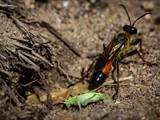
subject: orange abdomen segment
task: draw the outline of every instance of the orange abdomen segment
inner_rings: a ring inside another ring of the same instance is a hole
[[[111,72],[112,68],[112,60],[109,60],[105,65],[102,70],[103,73],[107,75],[108,74]]]

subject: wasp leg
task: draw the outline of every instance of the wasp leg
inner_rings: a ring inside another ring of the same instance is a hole
[[[125,57],[131,56],[135,54],[136,54],[140,57],[138,58],[141,58],[144,63],[150,66],[154,66],[153,65],[157,66],[157,64],[156,63],[152,63],[145,60],[143,56],[143,54],[142,56],[138,50],[131,50],[133,51],[129,51]]]
[[[106,57],[107,55],[108,57],[108,54],[106,50],[107,48],[106,44],[103,44],[103,51]]]
[[[116,64],[117,72],[117,93],[118,95],[119,87],[119,63],[118,60]]]
[[[137,45],[139,43],[140,52],[143,54],[142,43],[142,39],[136,39],[132,41],[131,44],[132,45]]]
[[[84,80],[84,78],[87,78],[94,69],[94,68],[96,61],[97,60],[93,60],[93,61],[89,66],[85,72],[84,67],[82,70],[81,74],[82,78],[80,79]]]
[[[115,91],[115,95],[114,93],[113,98],[114,100],[118,98],[117,97],[119,90],[119,63],[117,60],[116,63],[113,64],[113,68],[114,67],[111,75],[113,80],[114,80],[114,81],[116,85],[115,87],[114,85]],[[117,72],[116,74],[116,78],[115,75],[115,70]]]
[[[103,50],[105,51],[107,47],[106,48],[106,44],[103,43]]]
[[[117,83],[115,75],[116,67],[115,63],[114,65],[113,63],[113,68],[111,76],[114,81],[114,83]],[[115,99],[116,95],[117,97],[118,91],[117,93],[118,89],[117,91],[117,86],[114,86],[115,92],[112,98]]]

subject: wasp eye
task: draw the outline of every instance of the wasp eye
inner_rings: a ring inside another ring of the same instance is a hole
[[[135,34],[137,34],[137,29],[135,27],[127,25],[124,25],[123,30],[128,33],[132,35]]]

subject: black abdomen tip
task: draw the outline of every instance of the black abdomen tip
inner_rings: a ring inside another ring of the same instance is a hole
[[[94,74],[93,74],[91,79],[89,83],[89,88],[90,90],[94,89],[98,87],[104,83],[106,78],[106,74],[105,74],[100,71],[96,71],[98,72],[94,72]]]

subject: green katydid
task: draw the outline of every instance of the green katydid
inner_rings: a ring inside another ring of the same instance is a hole
[[[81,105],[84,106],[85,106],[90,103],[96,102],[101,100],[110,99],[111,99],[111,97],[107,95],[97,92],[93,91],[88,91],[90,92],[87,92],[83,94],[76,96],[70,98],[64,101],[64,103],[67,108],[73,105],[76,106],[80,107],[78,108],[81,109]]]

